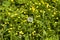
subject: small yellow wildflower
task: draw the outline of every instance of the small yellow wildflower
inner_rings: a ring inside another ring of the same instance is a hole
[[[21,31],[18,33],[23,34],[25,34]]]
[[[35,9],[32,5],[32,10],[34,13]]]
[[[38,4],[41,5],[41,3]]]
[[[19,16],[18,18],[20,18]]]
[[[56,13],[57,12],[54,12],[54,16]]]
[[[22,14],[24,11],[21,11]]]
[[[26,22],[28,20],[23,20],[23,22]]]
[[[32,34],[35,35],[36,31],[33,31]]]
[[[57,23],[56,21],[55,23]]]
[[[10,12],[8,12],[8,15],[10,15]]]
[[[21,26],[18,26],[19,29]]]
[[[48,9],[49,5],[48,2],[46,6]]]
[[[16,16],[19,14],[15,13],[15,17]]]
[[[51,16],[54,17],[54,15]]]
[[[44,10],[40,10],[41,14],[43,11]]]
[[[11,0],[11,2],[14,2],[14,0]]]
[[[14,28],[9,28],[12,30]]]
[[[5,24],[9,24],[9,22],[5,22]]]
[[[26,14],[26,12],[23,13]]]
[[[38,17],[40,17],[40,15],[35,16]]]
[[[35,4],[38,4],[36,1]]]
[[[35,7],[38,8],[40,6]]]

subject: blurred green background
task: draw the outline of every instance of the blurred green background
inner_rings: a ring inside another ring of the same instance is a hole
[[[60,0],[0,0],[0,40],[60,40]]]

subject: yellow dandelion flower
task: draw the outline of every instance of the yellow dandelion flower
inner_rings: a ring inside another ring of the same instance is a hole
[[[35,9],[32,5],[32,8],[31,8],[34,13]]]

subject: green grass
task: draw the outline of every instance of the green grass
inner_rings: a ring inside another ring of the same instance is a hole
[[[0,40],[60,40],[60,0],[0,0]]]

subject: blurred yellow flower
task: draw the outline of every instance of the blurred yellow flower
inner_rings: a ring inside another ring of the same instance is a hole
[[[21,31],[18,33],[23,34],[25,34]]]
[[[11,31],[13,28],[10,28]]]
[[[10,15],[10,12],[8,12],[8,15]]]
[[[36,15],[36,17],[40,17],[40,15]]]
[[[10,30],[7,32],[12,32]]]
[[[54,15],[56,15],[56,12],[54,12]]]
[[[31,8],[34,13],[35,9],[32,5],[32,8]]]
[[[19,16],[18,18],[20,18]]]
[[[35,35],[36,31],[33,31],[32,34]]]
[[[11,0],[11,2],[14,2],[14,0]]]
[[[57,23],[56,21],[55,23]]]
[[[48,2],[46,6],[48,9],[49,5]]]
[[[38,4],[41,5],[41,3]]]
[[[40,10],[41,14],[43,11],[44,10]]]
[[[26,12],[23,13],[26,14]]]
[[[19,14],[15,13],[15,17],[16,16]]]
[[[26,22],[28,20],[23,20],[23,22]]]
[[[51,16],[54,17],[54,15]]]
[[[36,1],[35,4],[38,4]]]
[[[5,24],[9,24],[9,22],[5,22]]]
[[[18,35],[17,31],[15,34],[16,35]]]

